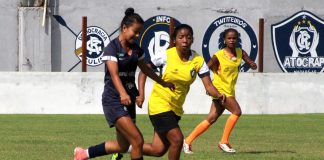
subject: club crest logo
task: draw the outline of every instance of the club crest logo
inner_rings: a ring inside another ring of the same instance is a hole
[[[170,24],[170,20],[172,17],[164,15],[158,15],[152,17],[145,21],[143,29],[137,43],[138,43],[140,47],[144,50],[145,56],[146,61],[150,62],[152,56],[160,54],[165,54],[165,50],[169,47],[170,40],[169,29]],[[174,23],[175,27],[176,26],[180,24],[180,22],[174,18],[173,17]]]
[[[104,30],[99,27],[95,26],[91,26],[87,27],[87,38],[86,36],[87,42],[86,44],[87,48],[87,54],[86,52],[87,58],[87,65],[92,66],[97,66],[103,63],[102,61],[102,57],[104,50],[105,47],[109,44],[110,40],[108,35]],[[77,37],[75,43],[75,54],[81,61],[82,59],[82,32],[80,32]]]
[[[238,45],[235,47],[241,48],[246,51],[246,52],[253,61],[255,61],[257,56],[258,47],[257,38],[255,33],[249,24],[244,20],[238,17],[232,16],[223,16],[213,21],[206,31],[203,38],[202,47],[203,56],[206,62],[208,62],[215,52],[221,49],[225,46],[224,43],[224,30],[229,29],[227,28],[232,28],[236,29],[239,33],[238,38]],[[240,72],[247,72],[249,69],[249,67],[243,60],[240,67]]]
[[[272,34],[272,41],[275,54],[277,61],[281,68],[285,72],[323,72],[324,62],[324,46],[318,44],[323,44],[324,42],[319,36],[324,35],[324,21],[314,15],[310,12],[306,11],[302,11],[297,13],[291,17],[278,23],[273,25],[271,30]]]
[[[194,68],[192,68],[190,72],[191,77],[193,78],[196,74],[196,69]]]

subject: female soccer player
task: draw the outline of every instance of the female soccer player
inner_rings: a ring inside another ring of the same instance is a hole
[[[219,149],[225,152],[231,153],[235,153],[235,149],[233,149],[229,143],[229,137],[231,132],[238,120],[241,115],[241,109],[238,103],[235,98],[235,87],[239,71],[239,67],[241,63],[242,59],[254,70],[257,68],[257,65],[250,59],[245,51],[240,48],[236,48],[237,43],[238,39],[238,33],[236,29],[228,28],[224,32],[225,47],[214,54],[212,58],[208,63],[208,67],[213,71],[214,75],[213,85],[222,93],[226,95],[226,103],[223,105],[214,100],[213,98],[210,111],[206,119],[196,126],[196,127],[189,136],[185,139],[183,147],[184,152],[188,154],[192,153],[191,145],[195,138],[204,132],[220,117],[226,108],[231,114],[227,120],[224,130],[222,138],[218,145]]]
[[[174,84],[164,81],[159,77],[149,68],[148,68],[144,62],[144,57],[143,52],[135,42],[136,38],[138,38],[140,30],[142,29],[144,21],[142,19],[137,13],[134,13],[134,9],[128,8],[125,13],[125,16],[121,23],[121,32],[118,37],[109,43],[104,52],[103,59],[105,61],[105,85],[102,97],[103,110],[107,121],[110,127],[116,126],[116,133],[117,141],[107,141],[97,145],[89,147],[87,150],[77,147],[74,151],[74,160],[84,160],[113,153],[119,153],[126,152],[131,144],[132,146],[131,159],[135,160],[139,160],[143,159],[143,145],[144,141],[141,133],[135,124],[135,100],[138,93],[135,83],[135,73],[137,66],[147,75],[157,82],[162,88],[167,87],[167,90],[174,90]]]
[[[176,27],[172,36],[175,41],[175,47],[168,49],[165,54],[157,55],[153,57],[152,62],[155,66],[163,66],[162,79],[175,84],[175,90],[173,91],[166,89],[157,83],[154,83],[152,92],[149,99],[148,103],[149,117],[154,128],[154,133],[152,143],[143,145],[143,151],[144,155],[159,157],[164,155],[168,150],[168,158],[171,160],[176,160],[180,158],[181,151],[183,143],[183,135],[178,123],[183,113],[183,110],[182,106],[184,102],[190,86],[195,80],[197,75],[201,78],[205,88],[210,95],[218,99],[222,104],[225,100],[225,95],[221,95],[213,85],[209,73],[209,69],[201,56],[191,49],[191,46],[193,42],[193,29],[188,25],[182,24]],[[142,85],[139,85],[139,90],[143,91]],[[142,82],[143,78],[139,80]]]

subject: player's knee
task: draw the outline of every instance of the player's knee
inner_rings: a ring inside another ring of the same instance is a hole
[[[232,114],[233,114],[239,117],[243,114],[242,113],[241,109],[237,109],[239,110],[235,110]]]
[[[132,147],[135,148],[142,148],[144,143],[143,137],[140,135],[136,136],[135,138],[131,143]]]
[[[211,124],[212,124],[217,121],[218,117],[217,114],[211,114],[213,115],[209,115],[207,118],[207,121]]]
[[[171,145],[179,147],[182,147],[183,143],[183,141],[184,137],[179,135],[179,136],[173,138],[171,142],[170,141]]]
[[[144,141],[139,141],[131,144],[133,148],[142,148],[144,143]]]
[[[121,146],[121,150],[120,153],[126,153],[128,151],[129,147],[129,145],[123,145],[125,146]]]
[[[153,151],[153,155],[156,157],[161,157],[168,151],[164,148],[163,147],[159,148],[155,148]]]

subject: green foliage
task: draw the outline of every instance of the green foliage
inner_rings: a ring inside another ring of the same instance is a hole
[[[278,159],[323,159],[324,155],[324,114],[290,114],[288,115],[243,115],[233,131],[230,140],[231,145],[237,150],[237,154],[225,154],[218,151],[217,144],[221,137],[223,128],[228,115],[224,115],[211,127],[202,135],[193,142],[193,148],[194,154],[190,155],[186,155],[182,152],[181,159],[220,159],[224,160],[238,159],[242,160],[259,159],[269,160]],[[101,143],[106,140],[115,140],[115,128],[109,128],[103,115],[0,115],[0,159],[5,160],[28,159],[38,160],[63,159],[73,159],[73,150],[75,146],[87,147]],[[198,123],[204,119],[206,115],[184,115],[179,123],[185,136],[189,134]],[[151,142],[153,133],[153,129],[147,115],[138,115],[137,123],[144,136],[146,142]],[[129,155],[125,154],[123,159],[129,159]],[[153,157],[145,157],[145,159],[157,159]],[[109,159],[109,156],[96,159]],[[166,155],[159,159],[168,159]]]

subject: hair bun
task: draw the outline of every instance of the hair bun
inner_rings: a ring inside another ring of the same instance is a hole
[[[134,9],[132,8],[127,8],[125,12],[125,15],[128,16],[134,14]]]

